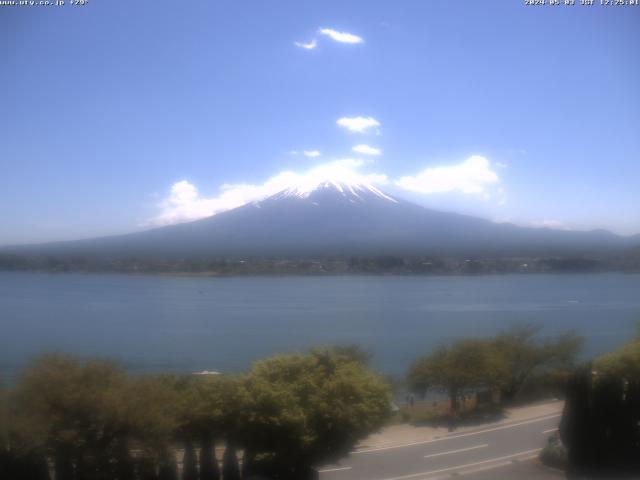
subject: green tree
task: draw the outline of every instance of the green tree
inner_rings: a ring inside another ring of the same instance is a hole
[[[219,480],[220,474],[219,466],[215,451],[215,443],[213,435],[204,434],[201,439],[201,447],[199,460],[200,462],[200,476],[201,480]]]
[[[147,465],[153,465],[154,470],[158,464],[167,464],[169,469],[173,468],[171,460],[176,460],[172,445],[178,425],[177,413],[178,395],[171,387],[166,376],[140,376],[130,378],[123,393],[124,396],[119,414],[119,437],[122,448],[119,452],[126,457],[131,449],[135,449],[139,452],[136,458],[138,464],[137,469],[148,470]]]
[[[432,354],[419,359],[411,366],[408,377],[409,385],[412,390],[423,393],[429,388],[435,388],[447,392],[450,400],[451,414],[453,418],[457,417],[459,409],[459,397],[467,391],[487,387],[497,387],[503,382],[506,375],[505,368],[492,344],[489,340],[475,339],[464,339],[447,346],[438,347]]]
[[[226,445],[223,456],[223,480],[240,480],[241,476],[240,470],[238,462],[236,446],[233,440],[227,439]]]
[[[217,480],[220,476],[219,468],[214,449],[216,439],[232,435],[240,412],[237,397],[238,382],[236,378],[224,375],[211,375],[195,376],[191,375],[173,378],[173,388],[178,396],[176,411],[178,422],[177,430],[179,439],[185,443],[185,453],[186,457],[184,475],[193,476],[192,471],[196,471],[195,466],[195,455],[190,454],[193,448],[192,441],[198,443],[200,447],[200,478],[208,480]]]
[[[382,426],[390,413],[390,396],[386,384],[375,374],[356,361],[334,351],[317,349],[308,354],[277,356],[258,362],[244,380],[241,389],[242,414],[238,428],[239,442],[255,456],[251,461],[253,468],[276,478],[305,479],[309,474],[312,465],[336,460],[349,452],[359,440]]]
[[[356,344],[348,344],[344,345],[339,345],[333,346],[330,350],[334,353],[345,357],[349,359],[359,363],[365,367],[370,365],[371,360],[373,356],[371,352]]]
[[[12,421],[19,434],[16,442],[41,450],[54,460],[56,480],[78,479],[87,480],[117,477],[126,480],[133,478],[133,460],[130,454],[132,443],[152,456],[165,449],[173,429],[172,414],[174,399],[160,381],[151,378],[129,379],[118,365],[112,362],[97,360],[81,361],[73,357],[62,355],[46,355],[35,360],[19,381],[12,402]]]
[[[502,399],[508,402],[515,399],[529,379],[536,374],[543,371],[547,371],[572,368],[583,343],[583,338],[573,332],[569,332],[552,337],[544,338],[539,338],[540,327],[528,324],[515,326],[495,338],[493,344],[496,351],[504,365],[506,375],[501,389]]]
[[[596,373],[596,380],[604,378],[615,378],[624,379],[628,381],[640,381],[640,338],[635,340],[623,346],[612,352],[602,355],[594,360],[593,364],[593,368]]]
[[[199,477],[197,468],[196,455],[193,443],[190,438],[186,438],[185,443],[184,452],[182,466],[182,480],[198,480]]]
[[[4,385],[2,377],[0,377],[0,472],[5,471],[9,468],[10,457],[9,428],[8,393]]]
[[[613,351],[600,356],[576,370],[567,383],[565,407],[560,425],[560,436],[567,449],[568,471],[572,478],[640,478],[640,447],[637,427],[640,423],[640,337]]]
[[[43,445],[55,460],[56,478],[62,480],[72,477],[85,478],[104,478],[112,468],[108,459],[116,440],[117,420],[122,390],[126,382],[126,377],[120,368],[110,362],[92,361],[84,364],[71,357],[59,355],[48,355],[36,360],[26,372],[20,382],[16,395],[17,416],[26,427],[34,446]]]

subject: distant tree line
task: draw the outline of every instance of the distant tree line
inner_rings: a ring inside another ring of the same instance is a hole
[[[380,428],[390,415],[390,394],[384,381],[365,366],[366,356],[357,348],[315,349],[308,354],[280,355],[259,362],[246,374],[234,376],[220,375],[183,375],[131,376],[115,363],[101,360],[82,360],[64,355],[46,355],[34,361],[13,388],[3,391],[0,421],[0,478],[15,480],[48,480],[80,480],[234,480],[256,478],[300,480],[315,478],[313,465],[335,461],[351,450],[359,440]]]
[[[635,250],[624,256],[606,257],[497,257],[473,257],[401,256],[385,255],[311,258],[264,258],[260,257],[240,258],[212,257],[182,258],[129,257],[115,258],[95,256],[57,256],[53,255],[35,256],[0,254],[0,271],[103,272],[167,274],[207,275],[291,274],[302,275],[343,274],[433,274],[437,275],[456,274],[478,274],[511,273],[630,271],[640,271],[640,255]]]

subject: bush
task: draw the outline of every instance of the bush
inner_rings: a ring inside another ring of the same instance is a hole
[[[550,467],[556,468],[564,470],[568,467],[568,460],[567,451],[565,447],[556,435],[554,436],[550,438],[547,444],[540,453],[539,458],[542,463]]]

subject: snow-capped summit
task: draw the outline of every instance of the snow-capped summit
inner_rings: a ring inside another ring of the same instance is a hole
[[[332,197],[353,203],[363,203],[372,199],[377,200],[381,200],[398,204],[398,200],[386,194],[373,185],[364,183],[357,183],[346,181],[325,180],[316,183],[296,186],[286,189],[271,197],[272,200],[279,199],[293,198],[302,199],[308,199],[315,202]]]
[[[280,186],[280,191],[262,201],[254,202],[255,205],[270,203],[274,200],[293,199],[299,199],[306,200],[310,203],[322,201],[326,203],[341,203],[348,202],[358,204],[375,200],[391,203],[399,203],[398,200],[382,192],[377,186],[387,184],[388,180],[385,175],[373,173],[364,174],[356,170],[365,163],[356,159],[342,159],[319,166],[301,175],[290,172],[284,172],[276,184]]]

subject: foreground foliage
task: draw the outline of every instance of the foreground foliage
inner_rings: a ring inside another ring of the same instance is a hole
[[[505,403],[513,402],[533,376],[542,372],[557,372],[571,368],[582,346],[582,338],[572,332],[545,339],[538,336],[539,329],[529,325],[519,325],[496,337],[463,339],[448,345],[441,346],[430,354],[415,361],[408,372],[408,384],[413,391],[424,394],[429,388],[446,392],[449,398],[452,422],[458,417],[460,398],[466,395],[483,391],[495,392]]]
[[[56,480],[171,480],[181,477],[185,480],[230,480],[265,474],[274,479],[302,479],[314,476],[311,466],[344,456],[358,440],[381,427],[389,416],[390,396],[385,383],[356,357],[336,350],[314,350],[308,354],[277,356],[257,363],[248,374],[236,377],[218,376],[129,376],[115,363],[97,360],[83,361],[64,355],[47,355],[36,360],[27,370],[15,388],[3,396],[2,434],[0,448],[0,477],[21,480],[48,480],[52,469]],[[221,459],[216,452],[216,445],[226,447]]]
[[[597,358],[589,365],[576,371],[571,380],[567,393],[567,398],[560,427],[561,438],[568,451],[568,474],[573,478],[640,478],[640,338],[615,351]]]
[[[240,422],[237,430],[240,434],[242,443],[250,448],[257,464],[262,464],[271,475],[284,470],[290,478],[305,478],[305,469],[314,464],[337,460],[351,450],[360,439],[383,426],[390,413],[390,399],[387,387],[377,376],[363,367],[360,362],[349,357],[327,351],[315,350],[309,355],[278,356],[258,363],[242,384],[242,403],[250,414],[239,416]]]

